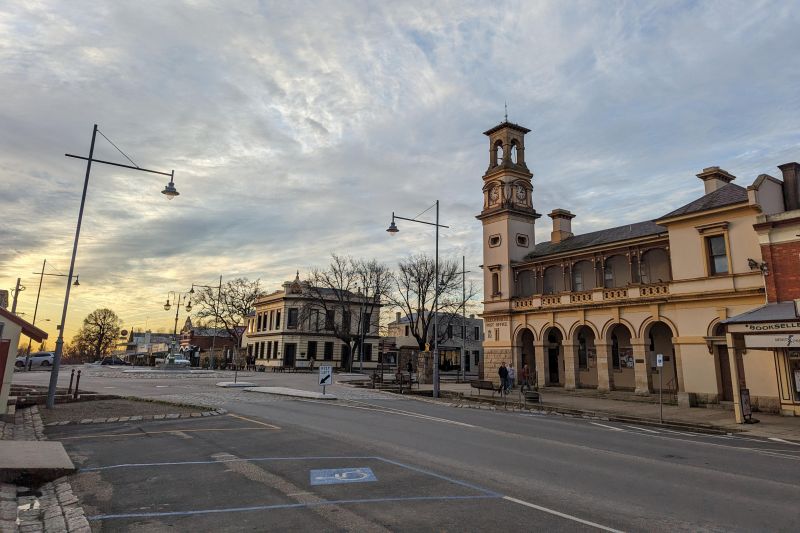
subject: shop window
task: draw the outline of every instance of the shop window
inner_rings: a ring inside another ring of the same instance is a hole
[[[714,275],[727,274],[729,271],[729,267],[725,240],[724,235],[717,235],[706,238],[706,245],[708,258],[709,270],[710,275]]]

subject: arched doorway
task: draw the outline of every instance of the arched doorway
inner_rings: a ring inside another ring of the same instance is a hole
[[[535,358],[534,335],[529,329],[525,328],[519,333],[517,345],[520,358],[518,374],[521,378],[523,366],[528,365],[530,372],[531,379],[535,384],[535,377],[536,371]]]
[[[621,324],[616,324],[609,329],[607,342],[610,346],[614,388],[618,390],[635,390],[636,385],[634,365],[633,349],[631,343],[631,333],[629,329]]]
[[[663,391],[676,392],[678,388],[677,369],[675,359],[675,351],[672,342],[674,335],[670,327],[664,322],[658,321],[649,325],[644,336],[649,341],[647,354],[648,370],[652,375],[652,383],[653,391],[658,391],[663,386]],[[659,369],[657,365],[657,354],[663,355],[663,367]]]
[[[564,363],[563,354],[563,336],[557,328],[550,328],[545,334],[545,339],[547,369],[546,385],[563,386],[563,367]]]
[[[574,339],[575,345],[575,352],[578,377],[577,386],[581,388],[597,388],[598,383],[597,364],[597,353],[595,345],[595,335],[592,329],[587,326],[581,326],[576,330]]]

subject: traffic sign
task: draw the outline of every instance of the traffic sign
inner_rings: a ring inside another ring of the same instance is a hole
[[[323,386],[323,394],[325,391],[325,386],[332,384],[332,380],[333,370],[331,365],[321,365],[319,368],[319,385]]]
[[[657,367],[663,367],[664,365],[663,354],[657,354]]]

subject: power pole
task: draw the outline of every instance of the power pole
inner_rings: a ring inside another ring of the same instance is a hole
[[[465,304],[466,297],[465,292],[465,273],[471,273],[471,271],[466,271],[465,262],[465,256],[462,256],[462,271],[458,273],[462,274],[462,303],[461,307],[462,311],[462,321],[461,334],[462,340],[461,353],[461,357],[459,373],[462,380],[465,379],[465,364],[467,355],[465,355],[466,347],[466,342],[467,332]]]
[[[18,299],[19,292],[24,291],[25,287],[21,285],[21,278],[17,278],[16,285],[14,290],[14,294],[12,306],[12,311],[11,309],[12,314],[16,314],[16,310]]]

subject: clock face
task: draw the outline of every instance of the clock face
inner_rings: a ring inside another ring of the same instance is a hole
[[[524,202],[526,199],[526,192],[524,187],[520,185],[520,186],[517,187],[517,193],[516,195],[518,200]]]
[[[497,202],[499,199],[499,187],[495,186],[490,190],[489,197],[491,202]]]

